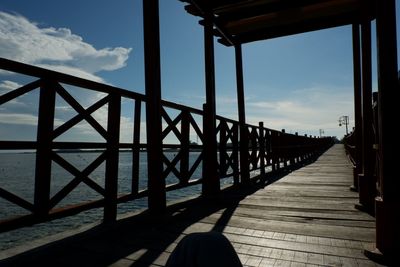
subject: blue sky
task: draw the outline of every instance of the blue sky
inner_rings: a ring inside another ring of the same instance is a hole
[[[115,1],[99,0],[95,2],[77,0],[61,1],[39,0],[35,1],[13,0],[1,0],[0,5],[0,57],[3,57],[65,72],[139,92],[144,93],[144,82],[142,6],[140,0],[123,0]],[[338,126],[338,117],[348,114],[353,125],[353,88],[351,26],[337,28],[247,44],[243,45],[244,72],[247,122],[255,124],[263,120],[266,127],[304,134],[319,135],[319,129],[323,129],[326,135],[342,137],[346,129]],[[162,84],[162,95],[164,99],[199,108],[205,100],[203,49],[203,32],[197,18],[186,13],[181,2],[177,0],[160,0]],[[216,75],[217,113],[237,120],[234,49],[216,43]],[[35,95],[20,100],[19,107],[13,106],[0,107],[0,129],[1,139],[24,139],[26,134],[35,130],[32,126],[35,115],[28,116],[29,108],[25,104],[35,98]],[[22,84],[21,78],[0,72],[0,94]],[[375,23],[373,25],[373,85],[376,90]],[[58,119],[60,124],[66,119],[60,115]],[[131,123],[127,115],[126,125]],[[89,140],[91,134],[85,133]],[[100,122],[102,114],[98,114]]]

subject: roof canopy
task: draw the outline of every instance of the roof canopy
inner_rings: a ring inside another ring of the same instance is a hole
[[[186,11],[195,16],[212,19],[216,30],[215,35],[220,37],[219,42],[228,46],[289,35],[361,22],[365,20],[372,20],[375,16],[375,0],[180,0],[189,4],[185,6]]]

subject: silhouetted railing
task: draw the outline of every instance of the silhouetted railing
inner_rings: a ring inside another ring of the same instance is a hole
[[[373,136],[373,148],[374,158],[376,158],[376,162],[373,163],[378,165],[379,159],[377,153],[379,140],[378,131],[378,93],[374,92],[372,101],[372,114],[373,118],[371,125]],[[350,160],[355,166],[356,162],[361,162],[361,159],[357,159],[357,155],[356,150],[361,148],[356,148],[356,138],[357,134],[360,136],[357,138],[362,138],[362,133],[357,133],[356,130],[354,130],[348,134],[344,136],[343,141],[346,151]]]
[[[355,131],[352,131],[352,132],[345,136],[344,135],[343,142],[343,143],[345,147],[346,153],[348,156],[354,167],[356,165],[357,159],[356,146],[355,142],[356,142],[355,138],[356,134]]]
[[[71,215],[97,207],[104,207],[104,218],[115,217],[118,203],[129,201],[148,196],[148,189],[140,187],[140,153],[146,149],[146,144],[143,126],[145,121],[142,111],[146,99],[144,95],[115,87],[0,58],[1,69],[33,78],[33,81],[0,96],[0,106],[16,99],[30,92],[38,91],[39,95],[37,121],[37,134],[34,141],[5,140],[0,136],[0,151],[33,151],[36,159],[33,195],[33,201],[29,201],[17,193],[3,188],[3,177],[0,186],[0,198],[27,211],[24,215],[13,214],[0,221],[0,232],[31,224]],[[218,144],[218,156],[217,173],[220,178],[232,177],[235,185],[240,185],[240,161],[245,161],[251,171],[259,170],[261,175],[268,171],[274,171],[287,166],[293,165],[322,152],[332,144],[332,138],[314,138],[289,134],[265,128],[261,122],[258,126],[246,125],[248,140],[241,140],[248,143],[248,153],[244,156],[239,154],[239,123],[217,115],[216,137]],[[162,179],[172,176],[176,178],[175,182],[167,183],[165,190],[173,190],[201,183],[203,176],[198,174],[203,162],[204,143],[203,129],[208,123],[202,119],[203,111],[163,100],[162,107],[163,130],[162,135],[164,154],[161,160],[164,166]],[[119,185],[119,154],[122,149],[132,154],[132,169],[129,192],[120,193],[118,189]],[[88,123],[103,140],[94,142],[60,141],[70,131],[79,126],[82,121]],[[79,169],[61,155],[61,151],[75,151],[95,150],[99,155],[83,169]],[[84,184],[97,194],[99,198],[72,205],[62,205],[62,201],[81,184]],[[52,169],[54,162],[74,177],[65,185],[52,194],[51,186],[54,179]],[[121,135],[126,133],[125,122],[121,121],[123,108],[125,103],[130,103],[132,107],[132,139],[128,142],[121,142]],[[66,121],[58,119],[55,114],[58,101],[66,102],[77,114]],[[82,99],[73,96],[71,88],[95,93],[95,102],[86,107],[81,103]],[[89,176],[101,165],[105,165],[104,170],[104,185]],[[106,120],[102,122],[96,119],[94,113],[106,110]]]

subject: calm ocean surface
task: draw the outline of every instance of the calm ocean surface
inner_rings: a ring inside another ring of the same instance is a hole
[[[99,208],[83,212],[77,215],[55,220],[47,223],[38,224],[31,227],[26,227],[16,230],[4,233],[0,233],[0,250],[10,248],[42,237],[77,228],[86,224],[96,222],[102,220],[103,209]],[[35,157],[36,155],[32,153],[0,153],[0,186],[32,203],[33,199]],[[132,169],[132,154],[129,152],[121,152],[119,160],[118,190],[120,194],[130,192]],[[63,200],[55,207],[60,207],[92,200],[99,199],[100,195],[85,184],[83,182]],[[89,153],[60,153],[59,155],[76,168],[82,171],[84,169],[100,155],[100,152],[93,152]],[[55,195],[60,190],[74,178],[71,174],[53,162],[52,169],[51,196]],[[27,211],[7,201],[0,198],[0,219],[8,218],[29,213]],[[197,195],[201,193],[201,184],[173,191],[167,193],[167,201],[177,200],[185,197]],[[122,214],[147,208],[147,198],[143,198],[126,203],[119,204],[118,209],[118,214]],[[143,151],[140,155],[140,164],[139,171],[140,175],[139,186],[139,190],[144,190],[147,186],[147,154]],[[104,188],[104,180],[105,164],[103,163],[94,171],[88,177]],[[201,163],[193,175],[192,179],[197,179],[201,177]],[[192,152],[190,156],[190,167],[194,162],[200,153]],[[178,181],[172,174],[166,180],[167,184],[175,183]],[[221,180],[221,185],[232,183],[232,178]],[[166,157],[172,160],[175,153],[171,152],[166,152]]]

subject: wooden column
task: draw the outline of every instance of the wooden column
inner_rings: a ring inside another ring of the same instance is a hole
[[[220,120],[219,126],[219,174],[221,177],[225,177],[228,169],[227,158],[228,160],[227,153],[227,147],[228,137],[227,132],[229,127],[225,120]]]
[[[400,150],[397,127],[399,93],[397,55],[396,25],[395,0],[386,0],[384,1],[377,1],[377,42],[378,64],[378,88],[379,92],[378,96],[379,124],[379,188],[380,196],[376,198],[376,246],[385,257],[393,260],[398,258],[400,235],[399,226],[400,228],[399,185],[398,155]]]
[[[48,80],[42,80],[41,82],[39,104],[37,138],[36,162],[35,173],[34,202],[35,215],[42,217],[46,216],[48,214],[50,207],[49,203],[50,193],[51,175],[52,155],[51,157],[52,149],[53,133],[54,121],[55,103],[56,97],[55,88],[52,88],[53,82]]]
[[[260,170],[260,174],[262,179],[265,179],[265,164],[266,146],[266,135],[263,133],[265,133],[264,124],[263,122],[259,122],[259,144]]]
[[[214,47],[213,24],[211,15],[206,15],[204,22],[204,38],[205,60],[205,72],[206,98],[205,113],[203,118],[204,132],[205,140],[204,140],[203,183],[202,191],[204,195],[213,195],[220,191],[220,185],[217,170],[217,152],[216,129],[216,113],[215,90],[215,76],[214,53]]]
[[[272,172],[275,172],[277,169],[276,162],[277,164],[277,146],[278,132],[274,131],[271,131],[270,138],[270,148],[271,146],[270,152],[271,158]]]
[[[161,84],[160,61],[160,48],[159,25],[159,5],[158,0],[143,0],[144,39],[145,73],[146,109],[146,126],[147,140],[148,174],[148,188],[149,192],[148,203],[148,207],[153,214],[159,214],[165,210],[166,202],[165,181],[162,177],[163,166],[162,159],[163,154],[162,149],[161,98]]]
[[[349,188],[353,191],[358,191],[358,175],[362,173],[362,167],[361,163],[362,153],[362,133],[361,100],[361,62],[360,51],[361,53],[360,44],[360,24],[354,24],[352,28],[353,50],[353,56],[354,90],[354,106],[355,128],[354,132],[355,138],[356,153],[355,158],[355,165],[353,171],[353,185]]]
[[[250,183],[250,179],[249,169],[248,150],[248,133],[246,124],[245,113],[244,83],[243,74],[242,52],[242,48],[240,44],[236,45],[235,46],[236,74],[237,84],[237,90],[238,112],[239,123],[240,145],[240,165],[241,183],[245,185]]]
[[[237,186],[240,184],[240,180],[239,163],[239,125],[235,123],[232,128],[233,129],[232,148],[233,159],[234,165],[233,169],[234,173],[233,179],[234,181],[234,185]]]
[[[374,144],[373,135],[373,131],[372,124],[373,126],[372,107],[372,70],[371,40],[371,25],[370,21],[364,21],[361,26],[362,64],[362,174],[359,174],[359,199],[360,205],[356,205],[357,208],[364,210],[370,213],[374,213],[374,199],[376,195],[375,184],[375,179],[373,174],[374,168],[374,159],[373,142]]]
[[[132,174],[131,193],[136,195],[139,191],[139,182],[140,174],[139,176],[140,160],[140,135],[141,113],[141,100],[135,100],[134,113],[134,121],[133,144],[134,146],[132,150]]]
[[[118,184],[118,175],[119,153],[120,122],[121,110],[121,96],[115,93],[109,95],[110,99],[108,105],[107,139],[105,175],[105,195],[104,218],[104,222],[106,223],[115,222],[117,215],[117,206]]]
[[[181,127],[181,138],[182,136],[180,151],[181,155],[180,166],[181,179],[180,180],[181,183],[187,184],[189,180],[189,168],[190,146],[190,114],[188,110],[183,110],[181,114],[182,114]]]

